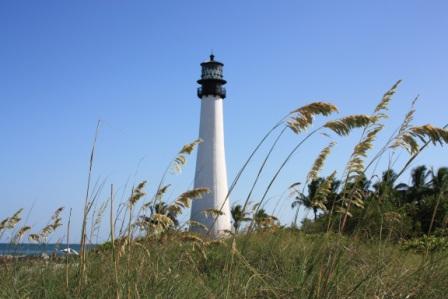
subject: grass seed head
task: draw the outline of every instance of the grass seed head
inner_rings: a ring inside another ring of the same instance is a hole
[[[312,125],[314,117],[318,115],[327,116],[333,113],[338,111],[337,107],[332,104],[328,103],[320,102],[315,102],[299,108],[295,110],[290,113],[291,118],[287,121],[287,125],[294,133],[298,134],[304,131]]]
[[[356,128],[362,128],[372,123],[374,119],[368,115],[360,114],[362,115],[352,115],[333,121],[329,121],[323,126],[331,130],[340,136],[345,136],[349,135],[352,130]]]
[[[321,170],[327,158],[335,144],[336,143],[332,142],[322,150],[313,164],[313,165],[310,171],[307,176],[307,181],[311,181],[317,178],[318,174]]]
[[[380,102],[376,107],[374,111],[376,115],[377,114],[381,114],[384,115],[383,112],[384,111],[388,110],[388,107],[393,95],[395,94],[398,87],[401,82],[401,80],[398,80],[383,96],[382,100]]]

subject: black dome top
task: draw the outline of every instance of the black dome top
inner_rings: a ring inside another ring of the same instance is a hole
[[[198,90],[198,97],[202,97],[204,95],[218,95],[222,98],[225,98],[226,94],[225,89],[223,86],[227,83],[224,79],[223,72],[223,66],[224,64],[215,60],[215,57],[212,53],[210,56],[210,60],[205,62],[201,63],[201,78],[197,82],[202,85]]]

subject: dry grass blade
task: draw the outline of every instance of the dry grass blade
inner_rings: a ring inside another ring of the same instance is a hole
[[[186,154],[190,155],[197,145],[198,145],[204,141],[201,139],[197,139],[191,143],[184,145],[179,154]]]
[[[407,133],[406,133],[401,137],[401,141],[400,145],[406,149],[411,155],[413,155],[419,152],[420,148],[417,141],[410,135]]]
[[[374,111],[376,113],[374,114],[379,114],[383,116],[385,116],[382,111],[386,111],[391,100],[393,95],[395,94],[398,86],[401,82],[401,80],[398,80],[383,96],[382,100],[380,102],[376,107]]]
[[[163,229],[165,229],[174,225],[174,223],[172,219],[166,215],[157,213],[155,213],[152,217],[152,221],[153,225],[161,227]]]
[[[330,103],[319,102],[315,102],[308,105],[302,107],[295,110],[290,113],[291,117],[287,122],[287,127],[289,127],[293,132],[297,134],[306,130],[310,126],[312,125],[314,117],[318,115],[327,116],[333,113],[338,111],[337,107]]]
[[[448,130],[432,126],[432,125],[429,124],[425,125],[411,128],[410,131],[412,135],[418,138],[423,142],[426,142],[426,138],[428,138],[434,145],[438,144],[442,145],[448,143]]]
[[[325,179],[319,186],[314,197],[312,202],[312,206],[320,209],[324,211],[327,211],[326,205],[327,199],[332,190],[331,189],[337,172],[333,172],[330,176]]]
[[[357,207],[362,209],[363,207],[364,209],[364,198],[362,190],[358,188],[355,188],[351,194],[351,203]]]
[[[187,191],[183,193],[177,198],[176,202],[183,205],[184,207],[188,207],[190,206],[190,202],[195,199],[199,199],[209,192],[209,189],[207,188],[195,188],[195,189]]]
[[[424,144],[431,141],[434,145],[438,144],[443,145],[448,143],[448,130],[446,129],[435,127],[431,125],[427,124],[427,125],[411,127],[409,128],[398,137],[392,146],[395,148],[400,146],[407,150],[411,155],[415,155],[420,151],[420,147],[418,141],[419,140]]]
[[[335,112],[339,112],[336,106],[330,103],[322,102],[314,102],[312,103],[307,105],[299,108],[290,112],[290,114],[293,114],[298,113],[304,115],[320,115],[327,116]]]
[[[313,165],[310,171],[307,176],[307,181],[311,181],[317,178],[318,174],[321,170],[327,158],[335,144],[335,142],[332,142],[322,150],[317,158],[313,164]]]
[[[187,191],[178,196],[174,203],[172,204],[168,207],[168,211],[169,211],[175,215],[177,215],[185,208],[189,208],[191,204],[191,201],[197,199],[201,199],[205,194],[209,192],[209,188],[195,188],[195,189]]]
[[[170,205],[167,209],[169,213],[173,214],[174,215],[179,215],[182,211],[182,207],[179,205],[175,203],[175,204]]]
[[[367,124],[362,135],[363,136],[361,142],[356,145],[354,151],[348,164],[347,170],[348,170],[347,178],[351,178],[351,173],[356,172],[359,176],[365,169],[363,158],[367,157],[367,151],[373,147],[373,142],[379,132],[383,129],[384,125],[380,124],[379,121],[389,116],[386,113],[389,104],[392,98],[395,93],[398,86],[401,82],[401,80],[399,80],[385,93],[382,99],[375,109],[373,115],[369,116],[371,120],[369,124]]]
[[[412,101],[411,108],[406,115],[404,120],[400,128],[399,132],[403,132],[407,131],[410,127],[411,122],[413,121],[416,110],[415,105],[418,99],[418,96]]]
[[[360,208],[363,208],[364,204],[362,195],[356,187],[351,188],[350,192],[346,189],[349,183],[353,184],[355,186],[362,181],[366,168],[363,159],[367,157],[367,152],[373,147],[373,143],[377,135],[384,127],[384,125],[378,122],[382,119],[387,118],[385,112],[388,108],[389,103],[396,91],[397,87],[401,81],[398,81],[390,90],[385,93],[381,101],[375,109],[373,115],[369,116],[370,122],[365,126],[361,141],[356,145],[351,156],[346,168],[346,179],[344,183],[344,194],[342,201],[343,206],[336,210],[344,215],[340,224],[340,231],[343,231],[348,217],[351,217],[350,208],[352,204]]]
[[[99,208],[95,218],[93,224],[91,228],[91,239],[92,241],[95,233],[96,230],[96,232],[98,237],[98,234],[102,220],[103,215],[107,207],[108,203],[108,201],[104,201]],[[93,215],[92,216],[93,218]]]
[[[191,154],[196,147],[201,143],[204,141],[202,139],[198,139],[190,143],[184,145],[174,160],[172,166],[172,170],[176,173],[180,173],[183,167],[186,165],[187,161],[186,156]]]
[[[48,238],[49,235],[55,231],[58,227],[62,226],[62,221],[61,214],[64,209],[63,207],[59,207],[53,214],[51,218],[51,223],[50,223],[43,228],[42,229],[38,234],[30,234],[29,236],[29,240],[37,242],[45,242]]]
[[[220,246],[227,247],[227,243],[222,239],[219,239],[215,240],[210,240],[205,243],[205,245],[209,247],[212,246]],[[228,231],[224,231],[225,234],[232,235],[233,233],[234,232]]]
[[[131,196],[129,199],[129,203],[132,207],[133,206],[146,194],[143,190],[146,185],[147,181],[143,181],[137,185],[137,187],[133,189]]]
[[[21,215],[23,211],[23,209],[20,209],[14,213],[11,217],[8,217],[1,221],[0,224],[0,232],[5,229],[13,229],[21,220]]]
[[[209,217],[214,218],[218,217],[225,214],[221,210],[210,208],[212,209],[207,209],[202,211],[201,213],[206,217]]]
[[[352,129],[365,127],[370,124],[371,124],[373,120],[371,116],[367,115],[352,115],[333,121],[328,122],[323,126],[331,130],[340,136],[348,136]]]
[[[411,122],[413,121],[416,110],[415,108],[415,104],[418,99],[418,97],[413,100],[410,110],[407,113],[402,124],[401,125],[396,137],[392,143],[389,147],[393,149],[400,147],[404,147],[407,151],[411,153],[415,153],[418,149],[418,145],[409,134],[409,131],[411,127]]]
[[[287,121],[287,127],[291,129],[295,134],[299,134],[301,132],[305,130],[311,125],[312,121],[312,119],[301,117],[295,117],[297,118],[293,118]]]
[[[367,156],[367,151],[372,148],[373,144],[374,141],[378,133],[382,130],[384,126],[383,125],[379,125],[367,133],[366,137],[359,143],[356,145],[355,150],[354,152],[356,156],[360,156],[365,157]]]
[[[50,219],[55,220],[61,217],[60,216],[60,215],[64,209],[64,207],[61,207],[57,209],[52,216],[53,217]]]
[[[30,241],[40,243],[41,238],[40,238],[39,234],[30,234],[28,237],[28,238]]]
[[[6,224],[8,223],[9,218],[6,218],[0,222],[0,232],[4,229],[6,228]]]
[[[187,221],[187,224],[191,227],[199,227],[205,231],[208,231],[208,227],[205,225],[197,221],[192,220],[188,220],[190,221]]]
[[[52,230],[52,225],[48,225],[46,226],[41,230],[40,234],[39,234],[41,238],[40,239],[44,240],[52,233],[53,229]]]
[[[347,171],[349,178],[351,174],[355,173],[358,175],[362,175],[365,169],[364,163],[364,159],[367,155],[368,150],[369,150],[373,147],[373,143],[378,133],[383,129],[384,125],[377,125],[370,130],[369,130],[366,136],[355,146],[354,151],[350,160],[347,167]]]
[[[27,232],[31,230],[31,227],[29,226],[24,226],[17,232],[13,239],[13,243],[16,244],[17,244],[21,241],[23,237]]]
[[[161,198],[162,200],[164,194],[166,193],[168,189],[171,185],[169,184],[167,185],[166,185],[157,190],[156,197],[155,196],[155,201],[161,201]]]
[[[182,240],[186,241],[193,242],[203,245],[205,245],[205,241],[201,238],[198,236],[193,234],[187,233],[188,234],[183,234],[181,237]]]
[[[352,217],[353,216],[351,212],[348,210],[350,209],[342,206],[340,206],[336,208],[336,212],[340,214],[344,215],[348,217]]]

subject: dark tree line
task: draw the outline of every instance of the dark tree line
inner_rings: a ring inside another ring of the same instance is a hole
[[[362,200],[364,206],[360,208],[354,207],[350,210],[350,216],[344,231],[349,233],[362,231],[370,236],[386,233],[392,236],[402,238],[433,234],[448,235],[448,168],[444,167],[434,170],[424,166],[419,166],[412,170],[410,184],[397,183],[397,174],[392,170],[385,171],[381,177],[369,180],[364,176],[344,187],[341,182],[336,180],[332,181],[325,200],[316,200],[319,189],[327,178],[318,178],[310,182],[306,187],[307,192],[297,192],[292,204],[292,208],[297,209],[303,207],[312,211],[314,215],[313,220],[304,219],[302,228],[314,231],[322,231],[328,229],[340,229],[338,223],[342,216],[336,212],[343,203],[343,198],[354,188],[361,191]]]

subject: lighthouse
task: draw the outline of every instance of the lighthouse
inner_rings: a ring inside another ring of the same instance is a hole
[[[223,100],[226,96],[226,90],[224,86],[226,82],[223,77],[223,63],[215,61],[213,53],[208,61],[201,63],[201,79],[196,82],[202,86],[197,89],[197,94],[201,101],[199,137],[203,141],[198,148],[194,184],[195,188],[200,188],[204,187],[209,189],[209,193],[201,199],[193,201],[191,212],[191,220],[203,224],[208,230],[194,224],[190,230],[197,232],[216,238],[231,230],[231,221],[229,200],[227,197],[228,190],[224,138]],[[219,215],[210,215],[211,210],[220,211]]]

